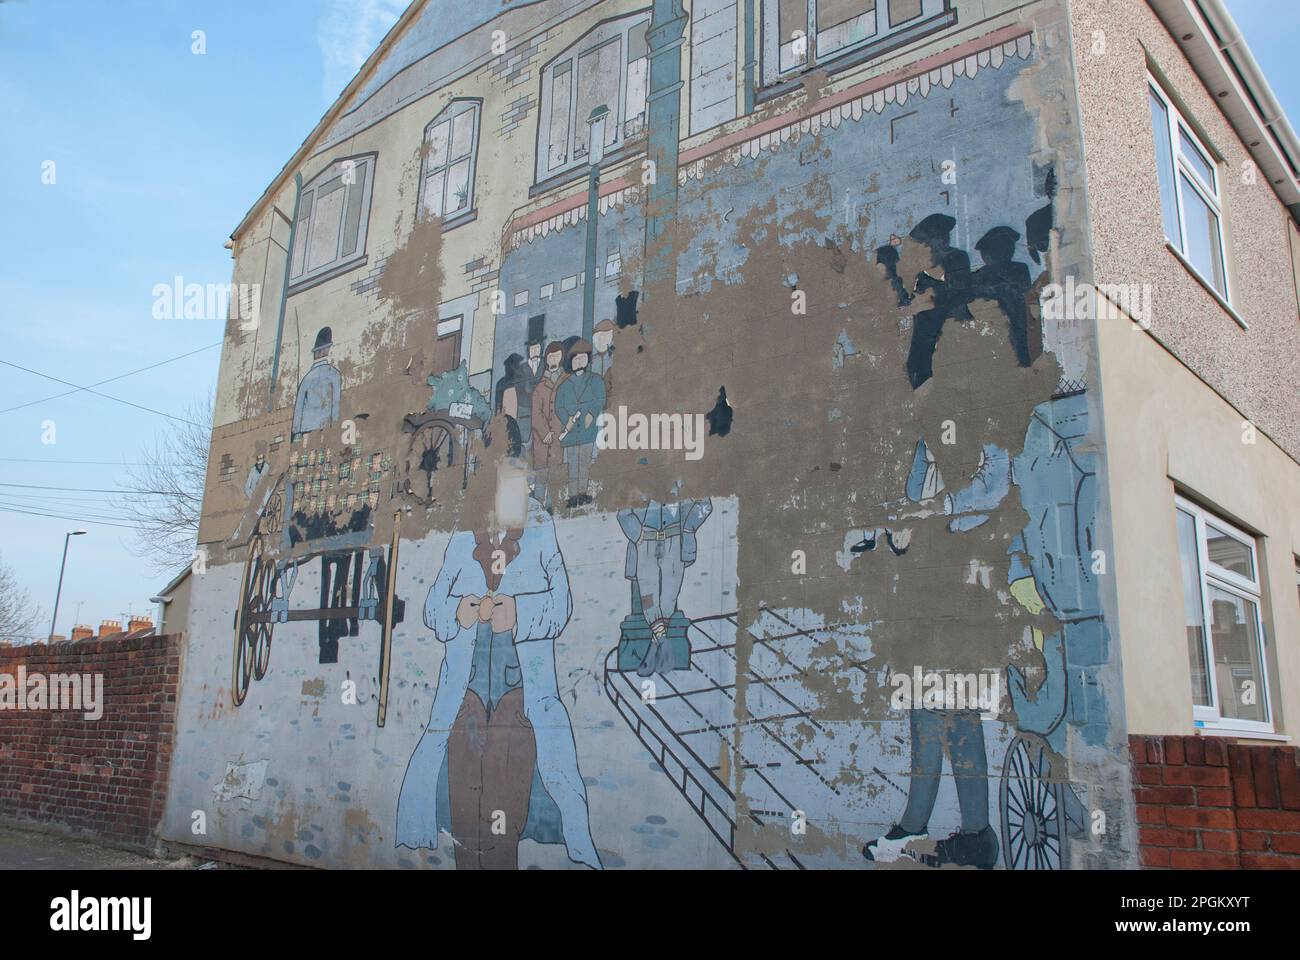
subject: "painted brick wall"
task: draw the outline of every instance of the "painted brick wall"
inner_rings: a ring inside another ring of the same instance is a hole
[[[89,834],[109,844],[135,848],[151,848],[163,812],[173,740],[181,657],[179,636],[82,642],[49,648],[41,646],[0,649],[0,672],[16,679],[22,666],[28,678],[35,674],[103,674],[102,718],[88,721],[82,712],[0,710],[0,819],[45,823],[75,834]]]
[[[1152,868],[1193,869],[1300,869],[1300,748],[1230,744],[1216,738],[1134,736],[1130,738],[1142,866]]]

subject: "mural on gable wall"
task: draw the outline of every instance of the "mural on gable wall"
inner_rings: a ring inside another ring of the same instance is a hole
[[[1068,48],[1036,26],[1013,24],[971,39],[914,78],[866,82],[853,98],[811,86],[795,101],[757,108],[756,133],[681,155],[655,245],[646,244],[650,184],[612,179],[593,207],[578,180],[508,222],[493,285],[509,305],[480,347],[445,346],[446,304],[461,294],[434,263],[460,263],[456,234],[424,220],[389,253],[378,302],[393,319],[345,339],[338,321],[312,332],[293,401],[247,450],[248,478],[230,514],[223,576],[197,585],[185,708],[207,718],[179,751],[165,829],[180,839],[226,765],[262,756],[269,789],[257,800],[221,801],[219,844],[307,863],[493,869],[527,866],[954,867],[1040,869],[1125,861],[1132,844],[1122,827],[1100,836],[1089,830],[1094,811],[1113,808],[1123,763],[1112,659],[1096,571],[1099,447],[1090,418],[1088,334],[1044,328],[1037,303],[1042,285],[1078,263],[1079,213],[1059,177],[1080,149],[1055,117],[1069,72]],[[582,75],[587,20],[543,51]],[[652,108],[615,138],[632,150],[666,121]],[[707,4],[713,15],[742,17],[744,2]],[[197,673],[206,662],[232,685],[218,689]],[[373,190],[385,190],[382,146]]]

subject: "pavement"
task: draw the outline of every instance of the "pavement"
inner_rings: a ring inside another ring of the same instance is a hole
[[[88,841],[0,825],[0,870],[118,870],[201,869],[205,862],[192,858],[162,859],[112,848]]]

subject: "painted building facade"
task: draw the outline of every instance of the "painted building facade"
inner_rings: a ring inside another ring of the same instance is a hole
[[[1107,337],[1147,338],[1159,325],[1098,316],[1062,296],[1099,276],[1084,61],[1094,41],[1077,3],[940,0],[541,0],[468,15],[434,0],[413,5],[233,236],[236,283],[261,284],[258,307],[231,319],[224,350],[200,545],[204,572],[192,578],[186,663],[164,836],[308,865],[411,868],[1132,867],[1139,859],[1127,740],[1136,715],[1121,672],[1120,495],[1108,455]],[[1294,495],[1295,461],[1284,456],[1268,475]],[[1269,683],[1295,679],[1295,645]]]

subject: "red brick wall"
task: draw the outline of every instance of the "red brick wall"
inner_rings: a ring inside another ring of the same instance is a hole
[[[28,674],[103,674],[102,717],[93,722],[80,712],[0,710],[0,817],[13,821],[34,821],[59,827],[74,834],[90,834],[112,845],[151,849],[163,810],[172,745],[181,657],[179,636],[83,642],[49,647],[41,645],[0,649],[0,672],[16,678],[23,664]]]
[[[1130,742],[1142,866],[1150,868],[1195,869],[1300,869],[1300,750],[1294,747],[1247,746],[1209,737],[1166,737],[1132,736]]]

